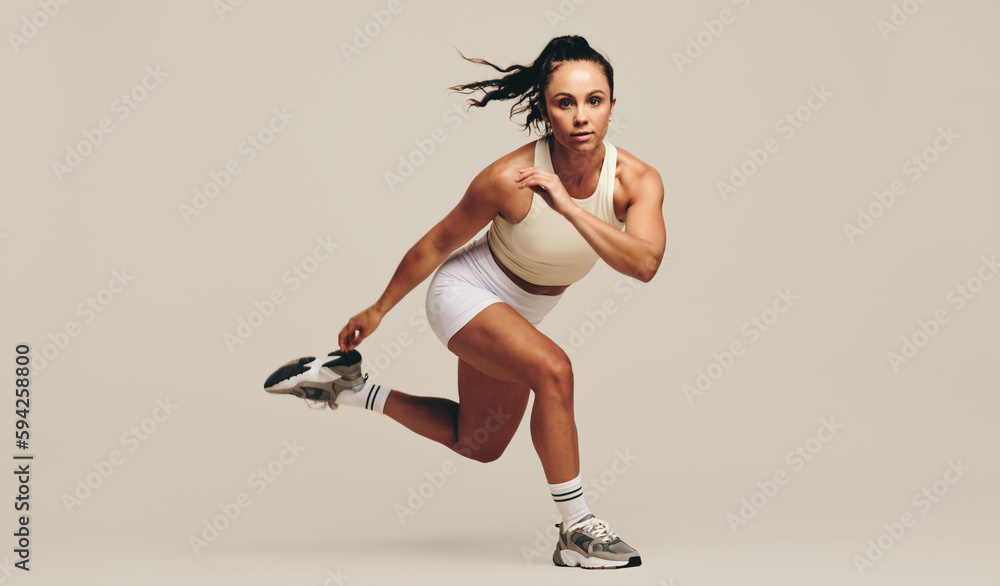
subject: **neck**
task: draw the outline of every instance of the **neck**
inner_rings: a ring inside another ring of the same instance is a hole
[[[588,180],[599,174],[605,157],[606,148],[602,141],[598,147],[588,152],[573,151],[558,143],[554,138],[550,137],[549,144],[550,157],[554,171],[565,186],[572,186],[579,187]]]

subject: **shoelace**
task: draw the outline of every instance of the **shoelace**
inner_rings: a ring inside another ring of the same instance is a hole
[[[608,542],[617,539],[617,535],[610,530],[607,522],[596,518],[592,518],[579,528],[588,534],[594,537],[599,538],[604,542]]]

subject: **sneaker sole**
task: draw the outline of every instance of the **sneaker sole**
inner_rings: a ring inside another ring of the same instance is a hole
[[[290,361],[276,370],[268,377],[264,384],[265,390],[270,393],[287,394],[293,394],[289,392],[294,386],[282,389],[277,387],[282,383],[300,375],[309,370],[309,366],[315,359],[315,357],[303,357],[298,359]]]
[[[330,352],[324,359],[330,359],[319,368],[325,368],[342,378],[333,381],[332,385],[314,386],[307,381],[300,382],[296,379],[309,371],[317,368],[316,357],[304,357],[293,360],[280,367],[269,376],[264,384],[265,391],[272,394],[282,394],[292,396],[314,402],[326,404],[333,411],[339,407],[333,401],[337,391],[355,387],[358,381],[363,382],[368,377],[362,377],[360,364],[362,360],[359,352],[353,350],[346,353],[338,351]]]
[[[298,394],[288,392],[297,385],[287,385],[282,387],[281,383],[288,381],[308,371],[316,358],[310,356],[293,360],[280,367],[270,375],[264,383],[264,387],[267,392],[282,394]],[[343,354],[332,352],[326,358],[334,357],[322,366],[328,368],[333,372],[342,377],[355,373],[351,372],[357,369],[357,375],[348,380],[359,378],[360,370],[356,368],[362,359],[359,352],[353,350]]]
[[[557,566],[568,567],[580,567],[584,569],[620,569],[639,566],[641,565],[641,556],[634,556],[626,561],[617,561],[594,557],[589,557],[575,551],[563,549],[555,552],[553,557],[553,561]]]
[[[345,374],[347,370],[359,364],[362,359],[361,354],[356,350],[351,350],[345,353],[339,351],[335,351],[328,354],[326,358],[333,357],[337,357],[336,359],[328,361],[323,365],[340,374]]]
[[[362,358],[359,352],[355,350],[351,350],[346,353],[335,351],[328,354],[327,358],[335,357],[322,365],[341,377],[340,384],[334,383],[335,387],[340,390],[351,388],[352,389],[357,385],[359,381],[363,382],[364,378],[360,365]]]

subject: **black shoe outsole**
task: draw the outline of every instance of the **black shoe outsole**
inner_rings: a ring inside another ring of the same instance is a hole
[[[641,566],[641,556],[634,556],[629,559],[627,564],[623,566],[615,566],[594,568],[582,566],[571,566],[564,564],[554,564],[560,567],[576,567],[587,570],[613,570]]]
[[[282,382],[300,374],[309,369],[307,365],[315,360],[315,357],[303,357],[296,360],[291,361],[278,369],[269,376],[264,384],[264,388],[268,389]]]
[[[345,353],[339,350],[337,350],[328,354],[328,357],[335,357],[334,359],[330,360],[323,364],[324,367],[339,366],[352,366],[362,361],[362,358],[360,354],[357,350],[351,350]]]

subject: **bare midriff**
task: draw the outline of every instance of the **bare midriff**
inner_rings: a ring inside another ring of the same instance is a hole
[[[544,286],[531,283],[514,274],[509,268],[504,265],[490,247],[490,252],[497,264],[505,275],[526,292],[538,295],[546,295],[553,296],[561,294],[567,289],[569,285]]]

